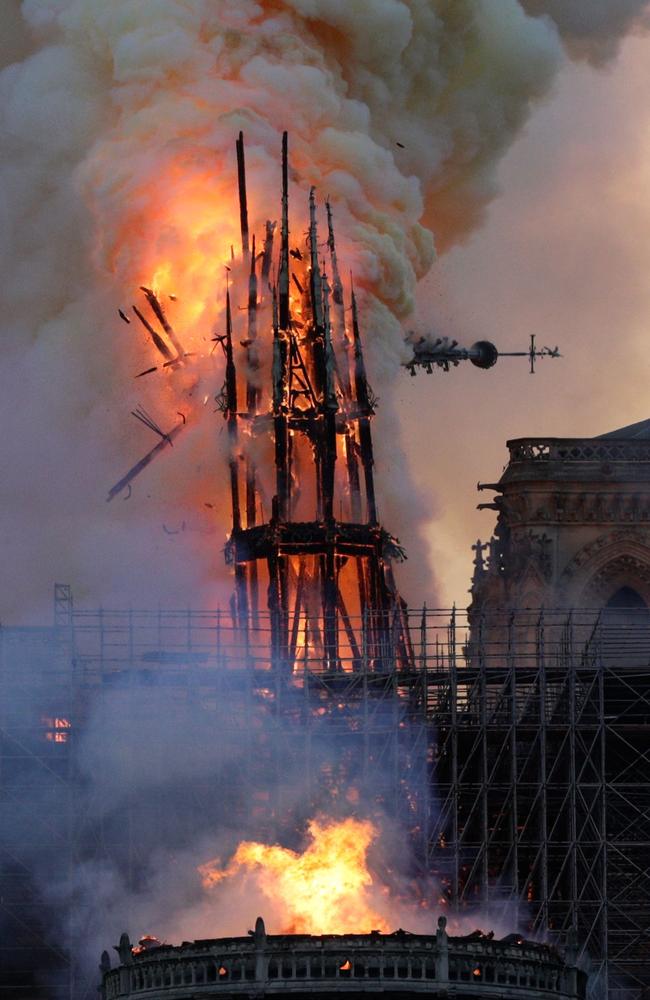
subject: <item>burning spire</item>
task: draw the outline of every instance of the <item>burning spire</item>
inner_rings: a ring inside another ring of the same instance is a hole
[[[289,166],[287,133],[282,138],[281,237],[276,281],[271,288],[272,311],[262,307],[262,315],[272,330],[273,354],[268,395],[262,391],[255,349],[258,335],[258,261],[255,252],[247,259],[245,229],[246,180],[243,136],[236,141],[242,230],[242,261],[233,263],[234,273],[248,284],[248,334],[242,345],[247,353],[240,364],[233,361],[232,334],[227,334],[227,405],[223,406],[231,437],[231,489],[233,500],[233,528],[225,554],[236,569],[238,620],[245,627],[249,608],[257,606],[259,582],[265,578],[271,615],[273,661],[290,671],[298,658],[308,661],[312,670],[340,671],[342,658],[359,668],[364,649],[379,666],[382,629],[392,629],[404,613],[390,570],[390,558],[402,555],[397,543],[378,525],[372,467],[373,463],[370,421],[375,411],[365,372],[356,300],[351,290],[352,337],[347,330],[344,287],[340,276],[331,206],[327,212],[332,288],[320,257],[316,190],[309,195],[309,223],[305,248],[290,246],[288,188]],[[275,487],[269,522],[257,522],[259,480],[253,457],[258,442],[271,430],[274,444]],[[233,458],[233,448],[246,438],[243,486],[246,492],[246,523],[243,527],[239,499],[240,463]],[[246,410],[239,412],[233,402],[242,370],[245,374]],[[405,637],[400,654],[404,667],[409,663],[409,646]],[[361,486],[358,462],[364,467],[364,490]],[[333,306],[337,333],[335,344],[332,324]],[[353,372],[349,346],[354,343]],[[230,290],[226,310],[230,317]]]
[[[288,136],[282,136],[280,243],[277,264],[273,269],[274,222],[266,222],[263,252],[258,255],[256,233],[250,233],[244,138],[241,132],[236,141],[241,257],[231,248],[231,261],[226,267],[225,330],[212,339],[223,348],[226,381],[214,399],[226,422],[232,529],[226,548],[226,561],[235,567],[235,619],[244,633],[256,624],[261,587],[265,587],[271,619],[272,662],[290,673],[298,660],[314,671],[339,672],[344,662],[360,670],[363,657],[381,670],[384,632],[397,632],[400,665],[407,668],[411,659],[404,605],[396,592],[390,561],[404,556],[397,542],[379,525],[373,475],[373,455],[370,422],[377,404],[367,382],[356,297],[351,282],[349,292],[351,331],[348,327],[345,290],[339,268],[332,208],[327,204],[327,246],[332,279],[331,286],[319,242],[317,196],[313,187],[308,198],[309,223],[304,247],[290,245]],[[134,311],[168,370],[181,369],[189,358],[154,289],[141,286],[153,318],[149,320],[136,305]],[[165,433],[140,405],[133,414],[162,440],[110,490],[109,499],[122,492],[182,429],[186,419]],[[273,443],[273,486],[269,504],[269,469],[260,467],[259,455],[265,452],[269,435]],[[273,348],[270,370],[263,363],[264,329]],[[189,385],[193,395],[202,378],[198,368]],[[275,275],[272,281],[265,296],[264,279]],[[233,298],[246,307],[233,310]]]

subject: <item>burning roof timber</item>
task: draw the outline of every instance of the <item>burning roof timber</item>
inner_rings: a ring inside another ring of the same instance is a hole
[[[107,952],[102,953],[100,997],[104,1000],[128,1000],[145,995],[152,1000],[200,996],[213,997],[305,996],[316,993],[324,996],[382,992],[389,995],[455,995],[475,998],[506,997],[510,1000],[536,1000],[551,995],[559,1000],[585,1000],[587,975],[576,967],[576,949],[571,945],[564,957],[551,947],[511,935],[498,941],[479,931],[463,937],[448,937],[445,918],[440,916],[436,935],[411,934],[407,932],[328,935],[267,935],[262,917],[248,936],[186,942],[179,946],[151,944],[135,951],[125,933],[116,947],[121,964],[112,970]]]
[[[244,140],[241,132],[236,143],[241,253],[232,248],[228,265],[223,329],[213,336],[213,349],[221,348],[225,366],[223,387],[213,398],[227,428],[228,481],[232,512],[232,529],[225,548],[226,562],[234,568],[235,593],[231,610],[242,632],[258,627],[263,593],[271,619],[271,643],[275,662],[291,671],[301,650],[320,657],[325,671],[340,672],[343,659],[360,665],[364,640],[355,622],[368,619],[373,648],[380,648],[386,627],[397,637],[398,661],[405,668],[413,663],[404,604],[397,592],[390,561],[406,558],[400,544],[378,522],[371,424],[378,403],[367,378],[357,300],[352,283],[341,278],[332,205],[325,202],[327,238],[319,241],[317,192],[310,189],[307,232],[292,242],[289,225],[289,162],[287,133],[282,141],[280,226],[269,220],[258,241],[249,226]],[[154,290],[142,286],[151,318],[134,306],[134,312],[166,369],[184,369],[200,362],[185,350]],[[136,410],[133,414],[161,439],[109,492],[109,500],[128,488],[135,477],[184,429],[186,414],[166,433],[151,417]],[[140,373],[141,377],[159,370],[156,365]]]
[[[230,289],[227,298],[225,334],[220,338],[226,359],[226,378],[219,402],[228,426],[233,527],[225,552],[235,571],[237,620],[243,629],[256,622],[261,578],[265,573],[275,660],[291,669],[300,642],[321,652],[324,670],[340,670],[341,643],[360,661],[362,643],[351,622],[367,612],[403,613],[403,605],[395,590],[389,560],[404,557],[398,542],[379,526],[373,472],[374,462],[370,424],[377,404],[367,380],[355,293],[350,283],[347,296],[340,273],[331,205],[327,202],[327,241],[319,243],[316,196],[312,188],[309,199],[309,224],[304,245],[291,246],[289,229],[287,133],[283,135],[280,243],[275,280],[269,287],[270,305],[265,314],[258,290],[271,270],[275,225],[269,222],[262,255],[249,248],[244,141],[240,134],[237,149],[242,256],[240,273],[248,272],[248,325],[243,364],[235,364]],[[261,485],[264,475],[255,456],[266,434],[272,440],[274,475],[271,479],[270,519],[264,522]],[[258,331],[265,318],[272,336],[271,385],[265,401]],[[238,367],[244,369],[245,410],[240,408]],[[402,628],[401,660],[410,661],[406,628]]]

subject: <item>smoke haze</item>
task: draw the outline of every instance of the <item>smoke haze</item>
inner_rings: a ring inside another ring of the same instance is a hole
[[[498,171],[504,194],[491,206],[486,224],[469,242],[444,256],[420,289],[418,327],[437,329],[467,344],[486,337],[507,350],[526,348],[530,333],[536,333],[538,344],[560,345],[562,360],[541,362],[534,377],[528,375],[525,361],[502,359],[493,371],[484,373],[467,366],[447,375],[418,376],[399,390],[400,411],[409,430],[409,454],[422,491],[436,490],[439,516],[427,527],[432,562],[440,568],[440,601],[464,603],[472,568],[471,543],[488,538],[495,524],[495,511],[476,512],[476,503],[490,501],[490,492],[476,493],[476,482],[495,482],[508,458],[505,440],[525,436],[593,436],[648,418],[646,333],[650,319],[646,253],[650,230],[646,191],[648,180],[648,124],[644,96],[650,86],[646,40],[633,37],[626,42],[614,67],[597,73],[588,65],[567,65],[560,74],[557,99],[539,110]],[[445,416],[451,431],[436,438],[435,461],[427,465],[419,459],[430,450],[431,425],[420,418],[425,407]]]
[[[611,377],[620,376],[620,424],[641,418],[647,292],[635,244],[647,239],[648,219],[626,192],[640,189],[646,149],[626,113],[648,89],[647,47],[635,39],[623,48],[626,77],[609,91],[610,77],[593,71],[615,56],[625,33],[645,28],[647,4],[630,0],[578,4],[531,0],[216,2],[197,0],[5,0],[0,48],[0,162],[3,362],[0,371],[3,465],[0,524],[6,570],[1,617],[12,622],[48,618],[52,580],[68,580],[79,604],[226,606],[232,589],[221,551],[228,528],[221,421],[209,414],[137,482],[130,500],[105,504],[106,490],[152,443],[127,413],[142,400],[163,420],[176,419],[173,393],[132,383],[149,359],[147,343],[115,317],[141,281],[149,281],[161,261],[170,260],[189,339],[210,338],[225,287],[221,265],[238,238],[231,219],[235,190],[233,137],[245,129],[252,219],[257,233],[268,214],[278,214],[280,133],[291,130],[293,233],[302,232],[309,184],[333,199],[343,259],[366,295],[362,319],[372,383],[382,401],[374,426],[381,518],[410,551],[398,582],[414,604],[462,596],[470,568],[457,555],[468,543],[476,479],[494,479],[503,460],[502,439],[522,433],[594,433],[611,429]],[[128,802],[140,801],[139,853],[149,856],[141,893],[125,893],[120,861],[89,862],[64,889],[74,906],[73,940],[83,938],[92,961],[122,927],[180,937],[232,929],[201,907],[196,865],[220,850],[225,858],[240,836],[260,833],[234,822],[212,791],[245,752],[233,733],[214,746],[212,721],[178,704],[167,691],[148,691],[146,718],[116,692],[88,722],[84,748],[88,822],[116,823]],[[417,296],[419,325],[457,334],[464,344],[488,335],[510,348],[545,327],[554,346],[576,292],[581,321],[560,344],[567,358],[515,389],[506,361],[478,387],[476,370],[410,381],[400,370],[402,331]],[[557,80],[570,89],[570,115],[550,104],[537,115],[541,130],[519,143],[499,173],[501,159]],[[212,786],[203,824],[188,845],[180,815],[192,796],[205,797],[204,781]],[[286,775],[286,808],[305,819],[312,806],[297,772]],[[598,344],[607,367],[590,354],[585,367],[576,360],[577,342]],[[244,933],[250,910],[229,899],[228,920]],[[218,389],[223,375],[217,360],[201,377]],[[618,222],[602,218],[605,194],[621,212]],[[161,795],[170,803],[164,822],[150,820]],[[511,201],[487,209],[502,185],[512,189]],[[435,592],[429,554],[445,584]],[[48,856],[40,857],[43,884],[48,884]],[[441,260],[429,279],[435,241]],[[170,914],[166,928],[155,924],[161,910]],[[619,282],[626,294],[607,294]],[[554,169],[551,153],[564,149]]]

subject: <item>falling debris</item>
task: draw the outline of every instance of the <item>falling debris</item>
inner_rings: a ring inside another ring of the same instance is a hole
[[[177,358],[182,358],[184,354],[184,350],[177,337],[174,330],[169,322],[162,306],[154,291],[145,286],[141,286],[141,290],[144,294],[151,308],[176,352]]]
[[[122,309],[118,309],[118,313],[120,317],[125,323],[130,325],[131,321],[129,317],[126,315]]]
[[[184,415],[180,414],[182,420],[167,432],[163,432],[156,426],[155,431],[161,436],[161,440],[135,465],[110,489],[107,498],[108,502],[125,490],[140,473],[144,469],[157,457],[166,445],[172,445],[173,441],[186,425],[186,419]],[[137,419],[142,419],[139,415]]]
[[[154,419],[147,412],[140,404],[131,414],[133,416],[158,435],[165,440],[169,440],[168,436],[161,429]]]
[[[172,367],[176,367],[180,365],[182,360],[194,356],[194,352],[186,352],[178,357],[172,359],[164,363],[162,367],[165,368]]]
[[[149,334],[155,346],[164,357],[169,360],[173,359],[173,354],[171,350],[160,335],[137,307],[135,305],[132,307],[135,314]]]
[[[173,529],[169,528],[163,523],[162,527],[164,532],[168,535],[177,535],[186,530],[186,523],[183,519],[180,528]]]

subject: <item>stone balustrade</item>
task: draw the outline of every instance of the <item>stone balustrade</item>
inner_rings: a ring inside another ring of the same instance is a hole
[[[141,997],[151,1000],[179,1000],[186,997],[227,997],[318,993],[322,994],[362,992],[425,993],[532,1000],[550,997],[583,1000],[586,995],[586,975],[575,967],[574,951],[564,961],[554,949],[513,936],[499,941],[485,935],[447,937],[444,918],[440,918],[437,935],[421,935],[404,932],[339,935],[267,935],[260,917],[249,937],[197,941],[176,946],[164,945],[133,955],[128,937],[124,934],[118,948],[121,965],[111,970],[107,953],[102,956],[101,1000],[129,1000]]]
[[[589,438],[570,439],[538,438],[524,438],[507,441],[510,455],[510,465],[521,463],[618,463],[650,463],[650,440],[620,440]]]

